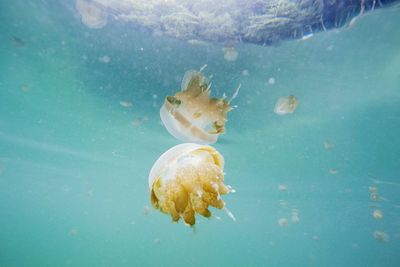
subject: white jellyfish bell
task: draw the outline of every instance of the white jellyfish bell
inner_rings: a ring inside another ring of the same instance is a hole
[[[240,86],[229,101],[225,99],[227,97],[219,98],[214,98],[210,97],[210,90],[211,84],[208,84],[203,74],[199,71],[192,70],[185,73],[181,86],[182,91],[178,92],[173,96],[167,96],[160,110],[160,116],[163,123],[169,133],[179,140],[186,142],[193,142],[203,144],[211,144],[216,142],[220,134],[225,133],[225,124],[227,120],[227,114],[232,108],[230,105],[231,101],[237,96]]]
[[[290,114],[294,112],[298,105],[298,101],[296,97],[294,95],[290,95],[288,96],[287,96],[279,98],[275,105],[274,112],[279,115],[285,115]]]
[[[97,2],[85,0],[76,0],[75,5],[76,9],[81,16],[82,23],[86,25],[89,28],[95,29],[99,29],[103,27],[107,24],[107,14],[103,7],[99,4]]]
[[[221,196],[230,192],[235,192],[229,186],[224,185],[224,160],[221,154],[214,148],[210,146],[191,143],[185,143],[176,146],[170,149],[160,156],[151,169],[148,179],[151,198],[151,202],[154,208],[158,209],[162,212],[171,215],[173,221],[176,222],[182,219],[189,225],[194,225],[196,220],[194,215],[199,214],[205,217],[210,217],[211,213],[208,207],[212,206],[220,209],[224,209],[232,219],[235,219],[232,213],[227,210]]]

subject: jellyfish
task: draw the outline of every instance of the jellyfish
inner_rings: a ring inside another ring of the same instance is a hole
[[[191,226],[195,224],[196,220],[196,213],[206,217],[211,217],[210,206],[220,209],[224,209],[230,218],[235,219],[232,213],[226,209],[225,204],[221,196],[233,191],[231,187],[224,184],[224,160],[221,154],[217,150],[210,146],[191,143],[185,143],[173,147],[160,156],[151,169],[148,179],[151,197],[151,202],[154,208],[171,216],[173,221],[178,222],[181,218],[187,224]]]
[[[88,27],[94,29],[99,29],[103,27],[107,24],[107,14],[100,5],[96,4],[95,2],[84,0],[76,0],[75,6],[77,10],[81,16],[82,22],[84,24]]]
[[[374,209],[372,216],[373,214],[373,217],[377,220],[381,220],[383,218],[383,214],[381,210],[376,209],[375,211]]]
[[[268,84],[273,85],[275,84],[276,80],[274,77],[270,77],[268,80]]]
[[[330,150],[334,148],[334,145],[331,141],[327,140],[325,141],[324,142],[324,147],[326,150]]]
[[[279,98],[275,106],[274,111],[276,114],[280,115],[284,115],[289,114],[294,112],[298,105],[298,101],[296,97],[293,95],[288,96]]]
[[[280,218],[278,221],[279,226],[282,227],[287,227],[288,225],[288,220],[285,218]]]
[[[238,53],[234,47],[224,47],[223,49],[224,55],[224,59],[228,61],[236,61],[237,57],[238,57]]]
[[[111,58],[109,56],[105,55],[103,56],[102,56],[98,58],[99,62],[106,64],[108,64],[111,60]]]
[[[373,236],[378,242],[385,243],[390,241],[390,238],[388,234],[382,231],[375,231],[373,234]]]
[[[300,222],[300,219],[298,214],[296,213],[292,213],[291,218],[292,223],[296,224]]]
[[[285,184],[281,184],[278,186],[278,190],[281,191],[286,191],[287,190],[287,186]]]
[[[196,71],[192,70],[185,73],[181,86],[182,91],[178,92],[173,96],[167,96],[160,110],[161,119],[164,125],[170,134],[181,141],[188,142],[192,142],[204,144],[211,144],[216,142],[220,134],[225,133],[225,124],[227,120],[227,114],[232,108],[230,105],[231,101],[237,96],[240,85],[230,100],[226,100],[226,98],[210,98],[210,87],[201,71]]]

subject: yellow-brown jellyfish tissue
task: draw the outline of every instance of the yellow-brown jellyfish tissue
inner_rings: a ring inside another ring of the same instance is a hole
[[[184,77],[181,86],[182,91],[178,92],[173,96],[167,96],[160,110],[161,119],[168,132],[176,138],[185,142],[192,142],[204,144],[210,144],[216,142],[220,134],[224,133],[225,129],[225,124],[227,120],[227,113],[232,109],[230,103],[237,95],[239,88],[234,95],[229,101],[224,98],[210,98],[210,87],[201,71],[187,71]]]
[[[171,216],[173,221],[176,222],[182,218],[187,225],[195,225],[196,213],[206,217],[211,217],[209,206],[225,210],[232,219],[236,219],[226,208],[221,196],[233,191],[229,186],[224,185],[224,160],[221,154],[211,146],[189,143],[185,143],[173,147],[160,156],[151,169],[148,179],[151,197],[151,202],[153,207]]]
[[[107,23],[107,14],[102,6],[101,6],[97,3],[93,1],[83,0],[76,0],[75,5],[75,6],[77,10],[81,16],[82,22],[84,24],[88,27],[90,28],[97,29],[104,27]]]
[[[275,106],[274,111],[276,114],[280,115],[284,115],[293,113],[295,109],[296,109],[298,105],[298,101],[296,97],[293,95],[288,96],[279,98]]]

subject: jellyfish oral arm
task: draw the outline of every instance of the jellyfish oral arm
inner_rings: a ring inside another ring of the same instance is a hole
[[[224,164],[223,158],[213,147],[198,144],[186,143],[172,148],[166,152],[157,160],[152,169],[149,176],[149,185],[151,193],[151,200],[153,207],[171,216],[173,221],[178,221],[182,219],[189,225],[194,225],[196,220],[194,215],[199,214],[205,217],[210,217],[211,213],[208,208],[211,206],[220,209],[224,209],[230,218],[235,219],[232,213],[226,209],[225,204],[220,196],[231,192],[231,188],[223,184],[224,178],[223,168]]]

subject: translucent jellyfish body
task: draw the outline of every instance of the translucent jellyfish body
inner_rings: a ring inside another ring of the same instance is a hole
[[[298,105],[298,101],[296,97],[293,95],[288,96],[279,98],[275,105],[274,112],[279,115],[284,115],[293,113],[295,109],[296,109]]]
[[[234,219],[233,215],[225,208],[225,204],[221,196],[232,191],[229,186],[224,185],[224,161],[222,155],[216,150],[210,146],[189,143],[185,143],[176,146],[170,149],[160,156],[151,169],[148,179],[151,197],[151,202],[154,208],[158,209],[162,212],[170,215],[175,223],[182,218],[188,225],[194,225],[196,220],[194,215],[199,214],[205,217],[210,217],[211,213],[208,208],[211,206],[220,209],[225,209],[230,217]]]
[[[236,61],[237,57],[238,57],[238,53],[234,47],[224,47],[223,49],[224,55],[224,59],[228,61]]]
[[[86,0],[76,0],[75,5],[75,6],[81,17],[83,24],[90,28],[97,29],[104,27],[107,23],[107,14],[103,8],[103,7],[98,4],[98,3]]]
[[[227,120],[227,113],[231,110],[230,101],[237,95],[237,91],[229,102],[224,98],[210,98],[210,86],[201,72],[197,71],[188,71],[184,76],[181,87],[182,91],[178,92],[173,96],[167,96],[160,111],[161,119],[168,132],[176,138],[185,142],[192,142],[204,144],[210,144],[216,142],[220,134],[224,133],[225,129],[225,124]]]

